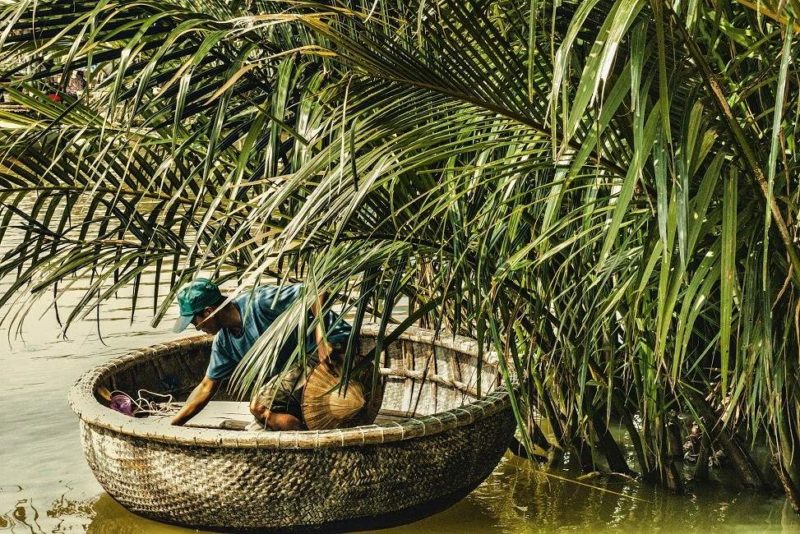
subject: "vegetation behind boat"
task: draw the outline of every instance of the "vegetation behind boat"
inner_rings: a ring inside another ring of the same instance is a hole
[[[403,321],[469,334],[503,354],[525,387],[513,405],[525,443],[544,445],[553,463],[566,456],[594,470],[590,447],[598,446],[613,471],[632,472],[680,491],[684,481],[675,461],[679,414],[690,416],[701,427],[699,458],[723,448],[744,485],[763,488],[775,479],[800,511],[800,407],[797,211],[797,14],[791,3],[629,1],[547,2],[348,2],[340,4],[205,1],[191,4],[146,0],[129,5],[22,1],[3,8],[1,84],[6,97],[24,108],[1,112],[0,233],[13,224],[24,227],[28,237],[0,262],[0,276],[16,278],[0,303],[20,298],[5,321],[22,320],[28,300],[64,291],[78,274],[92,277],[77,307],[59,311],[65,326],[95,311],[122,286],[133,286],[132,311],[142,307],[136,288],[146,271],[175,288],[201,271],[247,285],[269,275],[304,277],[311,286],[333,293],[362,320],[368,310],[388,321],[398,300],[407,298],[411,312]],[[250,388],[282,339],[301,324],[303,302],[255,348],[237,381]],[[86,67],[87,88],[78,96],[52,101],[39,87],[40,80]],[[636,465],[628,465],[606,427],[613,417],[622,421],[636,451]],[[749,450],[759,441],[769,446],[774,477],[756,469]],[[156,324],[174,296],[157,294],[152,304]],[[544,440],[533,416],[538,411],[548,422],[553,436]],[[705,477],[705,462],[697,461],[696,481]]]

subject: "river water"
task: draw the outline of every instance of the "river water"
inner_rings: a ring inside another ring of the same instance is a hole
[[[183,533],[191,531],[150,521],[130,513],[103,492],[83,458],[76,418],[65,402],[68,389],[81,373],[109,358],[135,348],[174,338],[169,327],[175,315],[168,316],[158,328],[149,327],[153,308],[138,310],[132,321],[128,300],[123,297],[102,306],[99,325],[93,318],[77,323],[63,340],[56,318],[46,299],[35,305],[21,330],[0,326],[0,367],[3,376],[0,386],[0,532]],[[690,489],[688,495],[676,496],[654,488],[618,480],[594,479],[580,482],[568,471],[545,472],[518,458],[506,457],[488,480],[464,500],[433,517],[383,532],[601,532],[606,531],[641,532],[800,532],[800,520],[781,496],[767,496],[714,483]],[[0,253],[19,242],[23,235],[13,229],[0,244]],[[152,287],[145,285],[140,303],[151,302]],[[0,281],[0,290],[4,291],[11,281]]]

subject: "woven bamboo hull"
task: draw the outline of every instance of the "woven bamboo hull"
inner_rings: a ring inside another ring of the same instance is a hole
[[[433,346],[429,332],[413,329],[387,351],[385,405],[394,413],[417,410],[410,420],[343,430],[304,432],[247,432],[159,427],[112,412],[95,401],[92,392],[101,384],[119,388],[127,373],[143,361],[160,362],[156,374],[162,379],[178,368],[193,372],[188,363],[207,347],[208,339],[192,340],[141,351],[86,375],[74,388],[70,402],[81,417],[82,442],[89,465],[105,491],[131,511],[161,521],[215,530],[284,529],[344,529],[383,526],[431,513],[468,493],[489,475],[502,456],[515,425],[506,391],[499,389],[476,400],[472,394],[477,385],[476,348],[471,341],[459,338]],[[496,360],[485,362],[480,373],[485,388],[494,384]],[[362,333],[362,350],[369,350],[375,327],[367,326]],[[87,390],[92,402],[86,403]]]

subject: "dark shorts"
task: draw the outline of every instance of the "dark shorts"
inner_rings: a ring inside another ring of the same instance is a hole
[[[278,413],[287,413],[302,419],[302,411],[301,407],[302,391],[308,375],[312,369],[311,365],[305,366],[301,363],[297,363],[285,371],[273,377],[256,392],[255,400],[263,406],[269,406],[271,411]]]
[[[302,393],[308,376],[317,364],[316,357],[306,359],[306,365],[300,362],[296,363],[283,372],[269,379],[267,383],[258,390],[254,398],[261,406],[269,406],[270,411],[278,413],[288,413],[302,420]],[[346,343],[334,343],[332,347],[334,353],[331,358],[335,361],[343,355],[346,348]]]

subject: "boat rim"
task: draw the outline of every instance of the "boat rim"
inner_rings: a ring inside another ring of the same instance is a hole
[[[224,448],[304,449],[353,446],[404,441],[419,437],[442,433],[492,416],[510,407],[510,395],[501,384],[492,392],[463,406],[429,415],[410,418],[406,420],[329,430],[267,431],[249,431],[172,426],[165,418],[155,423],[152,419],[129,417],[99,404],[94,392],[99,383],[110,376],[146,358],[153,358],[165,351],[208,342],[211,336],[204,335],[184,338],[143,348],[112,359],[85,372],[72,387],[69,394],[69,405],[84,424],[131,437],[168,444]],[[409,327],[397,338],[478,356],[477,340],[457,335],[437,336],[434,331],[417,327]],[[360,331],[367,335],[377,335],[380,326],[366,323]],[[497,361],[496,353],[486,350],[482,356],[485,361]],[[387,329],[387,334],[394,329],[391,324]]]

